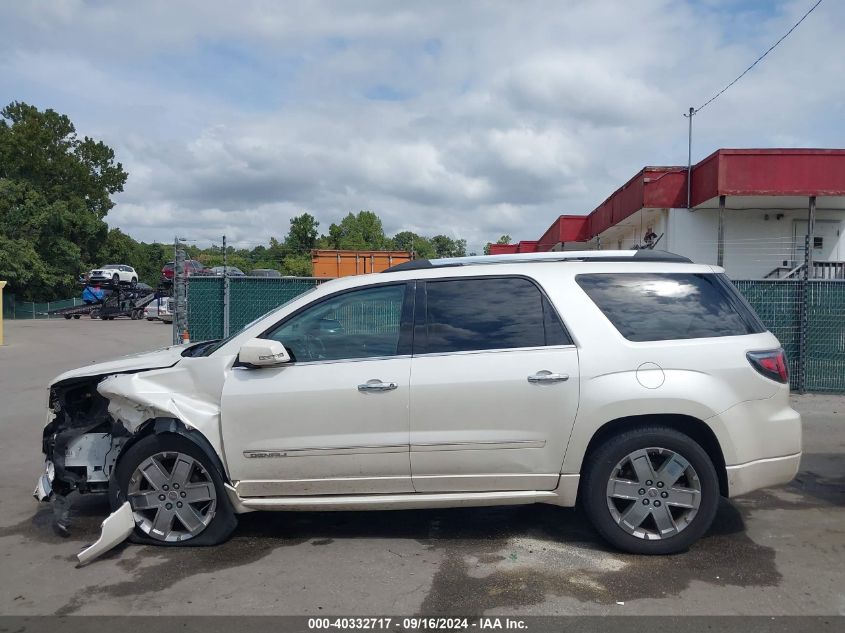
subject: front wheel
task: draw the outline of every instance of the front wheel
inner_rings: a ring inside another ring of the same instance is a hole
[[[632,430],[612,437],[589,456],[582,493],[586,512],[598,532],[615,547],[635,554],[668,554],[685,550],[708,530],[715,516],[720,495],[717,474],[708,454],[690,437],[669,428],[651,427]]]
[[[225,541],[238,524],[225,491],[221,474],[202,449],[187,438],[174,434],[161,434],[146,437],[131,446],[118,462],[112,500],[115,508],[128,499],[133,510],[136,526],[132,541],[161,545],[212,545]]]

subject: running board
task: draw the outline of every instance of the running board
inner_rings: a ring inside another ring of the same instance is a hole
[[[369,510],[414,509],[528,504],[535,503],[556,503],[559,499],[558,491],[512,491],[445,493],[420,493],[364,495],[298,496],[254,498],[240,498],[233,487],[227,485],[226,490],[236,511],[241,512],[256,510],[323,511],[338,510]]]

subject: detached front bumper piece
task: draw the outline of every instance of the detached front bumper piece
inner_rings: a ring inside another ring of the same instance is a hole
[[[101,527],[101,534],[98,540],[78,554],[79,566],[85,565],[122,542],[131,534],[135,526],[134,514],[128,501],[123,503],[120,507],[103,521]]]
[[[51,462],[48,461],[45,467],[45,471],[38,479],[33,495],[38,502],[44,502],[49,501],[53,494],[52,482],[54,477],[54,468]]]

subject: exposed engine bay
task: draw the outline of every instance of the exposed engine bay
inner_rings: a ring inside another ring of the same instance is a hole
[[[75,489],[82,493],[97,492],[107,492],[109,478],[121,447],[131,434],[122,424],[115,421],[108,412],[108,400],[98,393],[96,388],[102,377],[98,376],[93,378],[73,379],[56,384],[49,391],[49,410],[54,416],[44,429],[42,449],[54,468],[53,493],[65,495]]]

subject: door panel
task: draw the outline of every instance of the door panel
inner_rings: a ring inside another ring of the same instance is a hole
[[[242,496],[279,496],[283,495],[412,492],[408,448],[409,427],[408,406],[410,358],[400,357],[387,359],[295,364],[278,368],[234,369],[225,382],[222,402],[224,443],[229,470],[234,480],[242,480],[237,489]],[[358,386],[371,380],[397,384],[396,388],[388,391],[359,391]]]
[[[417,286],[411,389],[411,464],[414,487],[418,492],[545,490],[555,489],[578,403],[578,352],[547,298],[532,280],[519,276],[485,277],[430,281]]]
[[[413,304],[413,284],[396,283],[367,286],[321,298],[284,320],[266,336],[283,343],[294,362],[279,367],[258,369],[234,368],[224,383],[222,402],[223,439],[229,469],[241,496],[262,496],[412,492],[409,458],[409,422],[410,334]]]
[[[826,220],[816,220],[814,226],[813,258],[817,261],[836,261],[841,259],[841,253],[839,253],[840,223],[836,221]],[[795,261],[799,263],[804,260],[805,243],[808,230],[808,224],[806,220],[794,220]]]
[[[411,465],[415,490],[420,492],[504,490],[547,490],[555,488],[578,404],[578,351],[573,347],[528,349],[506,350],[413,358],[412,364],[411,431]],[[565,382],[531,383],[527,377],[543,370],[570,376]]]

